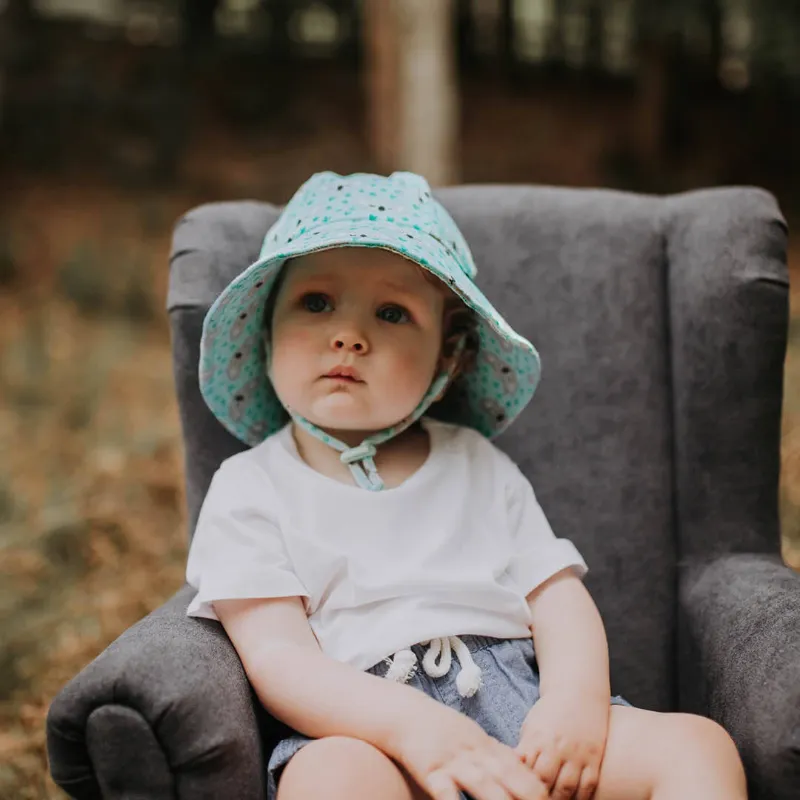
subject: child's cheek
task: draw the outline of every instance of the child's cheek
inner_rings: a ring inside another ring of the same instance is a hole
[[[293,384],[298,378],[302,378],[306,372],[316,366],[314,362],[320,351],[319,336],[315,336],[308,326],[296,325],[284,325],[273,331],[273,339],[271,359],[273,380],[284,385],[287,381]]]
[[[295,354],[310,351],[317,348],[319,344],[319,333],[314,331],[313,326],[299,321],[288,321],[274,331],[274,343],[275,351],[291,352]]]
[[[435,363],[426,353],[422,354],[416,349],[406,354],[395,362],[395,372],[398,379],[402,381],[404,385],[425,391],[432,381]]]

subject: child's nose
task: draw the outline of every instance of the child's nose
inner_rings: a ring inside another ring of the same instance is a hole
[[[333,338],[331,342],[332,349],[345,352],[354,352],[360,354],[364,354],[368,352],[369,348],[367,337],[357,330],[353,329],[351,330],[339,330]]]

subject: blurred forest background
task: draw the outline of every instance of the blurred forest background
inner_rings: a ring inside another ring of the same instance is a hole
[[[164,308],[171,229],[179,215],[200,202],[245,198],[283,201],[314,171],[417,169],[436,183],[489,181],[612,187],[662,193],[720,184],[758,184],[776,193],[791,224],[800,212],[800,2],[792,0],[250,0],[0,0],[0,680],[0,799],[63,798],[47,775],[43,722],[49,701],[62,685],[127,627],[164,601],[182,584],[186,546],[182,491],[182,456]],[[781,500],[785,559],[800,568],[800,332],[794,324],[787,363]],[[790,262],[800,267],[800,249],[793,248]]]

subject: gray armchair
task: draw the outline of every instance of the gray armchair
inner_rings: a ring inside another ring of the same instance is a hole
[[[780,562],[777,505],[782,377],[787,331],[786,228],[773,197],[757,189],[720,189],[660,198],[606,191],[497,186],[447,188],[438,193],[474,248],[481,286],[519,332],[538,344],[544,362],[542,387],[521,419],[500,441],[528,474],[557,533],[575,540],[591,567],[586,581],[603,614],[610,642],[613,691],[648,709],[705,712],[727,728],[741,749],[755,800],[797,800],[800,796],[800,578]],[[212,798],[262,800],[265,757],[283,730],[257,703],[235,652],[218,623],[184,616],[192,590],[185,586],[170,601],[126,632],[62,690],[48,712],[48,748],[53,779],[75,798]],[[228,281],[255,259],[263,236],[279,210],[273,205],[247,202],[206,205],[187,214],[176,227],[168,304],[173,334],[175,376],[185,440],[190,528],[218,463],[243,447],[216,422],[200,398],[197,381],[198,342],[205,310]]]

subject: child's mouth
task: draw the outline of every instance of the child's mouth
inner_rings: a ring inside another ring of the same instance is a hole
[[[351,367],[340,366],[333,369],[324,375],[323,378],[345,383],[362,383],[363,381],[360,377],[358,371]]]

